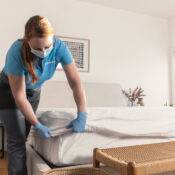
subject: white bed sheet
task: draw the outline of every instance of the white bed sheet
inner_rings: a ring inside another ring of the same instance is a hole
[[[92,163],[93,150],[95,147],[102,148],[117,147],[142,144],[164,142],[171,141],[175,141],[175,109],[172,107],[91,107],[87,109],[88,113],[88,117],[87,124],[94,127],[99,132],[68,133],[49,139],[45,140],[40,138],[39,136],[35,135],[29,140],[30,144],[34,146],[34,149],[40,153],[44,158],[53,164],[59,166],[72,165],[87,164]],[[62,115],[54,116],[51,120],[55,120],[55,116],[58,119],[63,126],[76,116],[76,108],[46,108],[44,109],[38,109],[38,117],[44,111],[51,110],[49,111],[54,111],[58,114],[66,112],[69,115]],[[103,132],[107,130],[105,129],[109,129],[107,132]],[[103,128],[104,130],[100,129]]]

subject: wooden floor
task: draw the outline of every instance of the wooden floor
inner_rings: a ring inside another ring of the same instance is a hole
[[[5,158],[4,159],[0,159],[0,175],[8,175],[8,165],[7,152],[5,152]]]

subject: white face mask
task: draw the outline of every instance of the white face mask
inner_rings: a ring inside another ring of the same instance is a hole
[[[49,55],[49,54],[52,50],[53,48],[53,44],[48,48],[46,50],[42,51],[36,50],[31,47],[30,44],[29,45],[31,49],[31,52],[37,56],[41,58],[43,58]]]

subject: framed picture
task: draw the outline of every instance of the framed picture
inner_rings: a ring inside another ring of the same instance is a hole
[[[77,38],[61,36],[57,35],[54,35],[63,41],[68,47],[75,61],[77,68],[78,71],[83,72],[89,72],[89,64],[90,48],[90,40],[88,39]],[[63,69],[60,63],[59,63],[56,69],[57,70],[63,70]]]

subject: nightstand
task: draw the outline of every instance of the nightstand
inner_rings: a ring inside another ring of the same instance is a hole
[[[4,137],[5,139],[4,135],[5,135],[4,127],[1,121],[0,122],[0,127],[2,131],[2,140],[1,141],[2,145],[1,143],[0,153],[2,153],[0,157],[1,159],[4,158]]]

